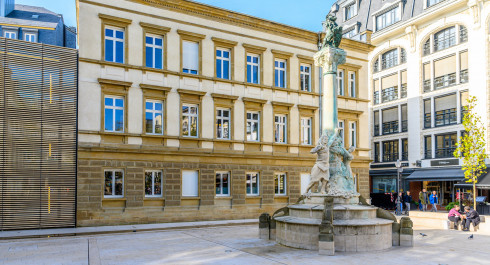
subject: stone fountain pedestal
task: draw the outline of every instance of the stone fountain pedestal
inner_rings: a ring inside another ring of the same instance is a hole
[[[359,205],[359,197],[352,197],[348,199],[340,197],[334,197],[333,214],[333,221],[334,247],[335,251],[344,252],[358,252],[389,249],[392,245],[392,220],[377,218],[376,216],[377,207],[371,206]],[[302,203],[288,206],[289,211],[289,215],[272,217],[275,222],[275,236],[276,242],[286,246],[303,249],[312,250],[319,250],[319,230],[322,219],[324,208],[324,199],[329,195],[313,194]]]

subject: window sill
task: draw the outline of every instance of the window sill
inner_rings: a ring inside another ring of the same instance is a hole
[[[145,195],[144,200],[145,201],[163,201],[166,200],[162,197],[146,197]]]
[[[255,199],[256,198],[260,198],[261,200],[262,196],[263,195],[254,195],[246,194],[246,198]]]
[[[228,195],[225,196],[225,195],[221,196],[215,196],[215,199],[218,200],[231,200],[232,198],[232,196]]]
[[[126,198],[124,197],[103,197],[102,201],[126,201]]]
[[[185,196],[181,196],[181,200],[197,200],[201,199],[198,195],[198,197]]]

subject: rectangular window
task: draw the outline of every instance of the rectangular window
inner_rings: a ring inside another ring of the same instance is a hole
[[[275,86],[278,87],[285,88],[286,86],[286,60],[278,59],[276,59],[275,62]]]
[[[438,135],[436,136],[435,147],[435,154],[436,158],[448,158],[453,157],[453,154],[456,148],[457,138],[457,133],[451,133],[453,134]]]
[[[154,68],[159,69],[163,69],[163,37],[161,36],[152,35],[148,34],[145,38],[146,52],[146,67]]]
[[[428,135],[430,136],[425,136],[424,139],[425,151],[424,149],[425,159],[432,159],[432,136]]]
[[[275,191],[275,195],[286,195],[286,173],[278,173],[280,174],[275,174],[274,181]]]
[[[311,90],[311,65],[301,64],[300,67],[300,73],[301,89],[302,91],[306,91],[310,92]]]
[[[260,82],[260,56],[255,54],[248,54],[247,57],[247,82],[250,83],[259,84]]]
[[[230,173],[228,172],[217,172],[216,175],[216,196],[228,196],[230,195],[229,191],[230,183]]]
[[[381,80],[382,84],[381,85],[382,88],[381,93],[382,103],[393,101],[398,99],[398,73],[393,74],[387,77],[383,77]]]
[[[275,115],[275,142],[278,143],[287,143],[287,115]]]
[[[351,122],[350,125],[350,136],[351,146],[357,147],[357,123],[355,122]]]
[[[383,145],[383,162],[390,162],[397,161],[399,157],[399,146],[399,140],[395,140],[391,141],[386,141],[382,143]]]
[[[357,34],[357,32],[356,27],[353,27],[353,28],[349,30],[344,33],[343,32],[343,37],[346,38],[351,38]]]
[[[403,104],[405,105],[401,105],[401,115],[402,121],[401,119],[402,132],[407,132],[408,130],[408,108],[407,104]]]
[[[247,129],[246,127],[247,133],[247,141],[260,141],[260,112],[255,111],[253,112],[247,112]]]
[[[247,195],[259,195],[259,173],[247,173],[246,176],[246,191]]]
[[[4,37],[7,38],[13,39],[17,39],[17,32],[11,31],[4,31]]]
[[[342,142],[345,143],[344,127],[344,121],[342,120],[343,121],[338,121],[338,124],[339,134],[342,139]]]
[[[467,83],[469,79],[468,78],[468,51],[464,51],[460,53],[460,83]]]
[[[24,40],[30,42],[37,42],[37,35],[34,33],[25,33],[24,36]]]
[[[435,116],[435,127],[457,124],[457,94],[453,94],[449,95],[435,98],[434,100]]]
[[[345,20],[348,20],[353,17],[357,15],[357,3],[353,3],[345,7]]]
[[[455,54],[450,56],[439,60],[434,61],[434,88],[435,90],[444,88],[456,84],[456,68],[457,66]]]
[[[424,92],[427,92],[431,90],[431,74],[430,63],[425,63],[423,66],[423,77],[424,79],[423,84],[423,88]]]
[[[301,118],[301,144],[306,145],[311,145],[312,143],[312,118]]]
[[[162,171],[146,171],[145,174],[145,197],[162,197]]]
[[[338,95],[343,96],[344,96],[344,70],[339,69],[338,71],[337,78],[338,91]]]
[[[385,135],[391,134],[400,132],[399,131],[399,122],[398,111],[398,107],[395,107],[391,108],[382,110],[382,134]]]
[[[376,30],[378,31],[387,27],[399,21],[400,19],[399,10],[399,6],[397,6],[376,17]]]
[[[229,49],[216,48],[216,74],[217,78],[228,79],[230,79],[231,66],[230,61],[231,53]]]
[[[401,86],[400,97],[402,98],[406,98],[407,96],[408,91],[407,90],[407,72],[406,70],[401,72]]]
[[[124,132],[124,98],[117,96],[105,96],[104,102],[105,102],[104,122],[105,126],[104,127],[106,132]]]
[[[402,159],[400,160],[404,161],[407,161],[408,159],[408,139],[402,139]]]
[[[105,61],[112,62],[120,63],[124,63],[124,57],[125,49],[124,45],[125,41],[125,34],[124,29],[109,27],[105,27]]]
[[[430,128],[432,127],[431,116],[432,111],[431,104],[431,99],[425,99],[424,102],[424,128]]]
[[[349,96],[352,97],[356,97],[356,73],[354,72],[349,72]]]
[[[199,195],[199,172],[195,170],[182,170],[182,196],[185,197],[198,197]]]
[[[221,109],[221,108],[216,110],[216,137],[219,139],[230,139],[230,117],[231,117],[230,113],[231,113],[230,109]]]
[[[429,7],[434,5],[440,2],[445,1],[443,0],[427,0],[427,6],[425,7]]]
[[[374,143],[374,162],[380,162],[380,146],[378,142],[376,143]]]
[[[462,91],[464,92],[460,92],[460,101],[461,107],[460,105],[461,113],[461,119],[460,123],[462,123],[464,118],[468,112],[467,108],[468,104],[469,92],[467,91]]]
[[[380,135],[379,131],[380,127],[379,112],[380,111],[376,110],[373,115],[374,115],[374,136],[378,136]]]
[[[163,133],[163,122],[164,124],[163,115],[163,101],[157,100],[146,100],[145,104],[145,108],[146,110],[145,115],[146,133],[149,134],[162,135]]]
[[[123,175],[124,175],[122,170],[106,170],[104,171],[105,179],[104,198],[112,198],[123,197],[124,195],[123,191],[124,189],[124,179]]]
[[[199,115],[198,110],[198,105],[192,104],[183,104],[182,107],[182,135],[188,137],[198,137],[198,129],[199,131],[198,124]]]
[[[183,52],[182,50],[183,62],[182,60],[183,70],[182,68],[183,73],[196,74],[200,73],[199,72],[199,43],[197,42],[186,41],[182,41],[182,46]]]

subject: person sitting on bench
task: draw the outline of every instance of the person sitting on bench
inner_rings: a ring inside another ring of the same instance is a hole
[[[464,228],[463,231],[469,231],[470,225],[472,222],[474,227],[478,226],[478,225],[480,222],[480,218],[478,213],[476,210],[472,209],[468,206],[465,206],[465,216],[463,216],[463,222],[462,224]]]
[[[453,222],[454,224],[454,229],[457,230],[458,228],[458,224],[461,219],[461,215],[459,211],[460,209],[459,205],[454,205],[454,206],[449,212],[448,217],[449,221]]]

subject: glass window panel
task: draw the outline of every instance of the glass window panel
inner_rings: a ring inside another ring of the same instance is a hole
[[[162,195],[162,174],[159,170],[159,172],[155,172],[154,185],[154,195]]]
[[[116,38],[123,39],[124,37],[124,32],[122,31],[116,31]]]
[[[104,195],[108,195],[111,196],[112,194],[113,189],[112,176],[112,171],[105,171],[105,182]]]
[[[161,38],[155,38],[155,45],[159,46],[163,46],[163,39]]]
[[[105,126],[104,126],[106,131],[112,131],[114,130],[113,123],[114,120],[113,111],[112,109],[105,109]]]
[[[124,121],[123,110],[116,110],[115,121],[115,131],[123,131],[124,125]]]
[[[152,172],[145,172],[145,195],[152,195],[152,190],[153,186],[152,183],[153,179],[152,176]]]
[[[162,49],[157,49],[159,48],[155,49],[155,68],[159,69],[163,69],[163,54]]]
[[[113,173],[115,173],[115,190],[114,195],[121,196],[123,195],[123,176],[122,172],[118,171],[117,171]]]
[[[110,29],[107,29],[106,27],[105,32],[105,36],[109,37],[113,37],[114,35],[114,30]]]
[[[115,61],[114,60],[114,56],[113,52],[114,48],[113,45],[113,41],[111,40],[105,40],[105,60],[111,62]]]
[[[116,62],[119,63],[123,63],[124,61],[124,46],[123,42],[117,41],[116,42]]]

